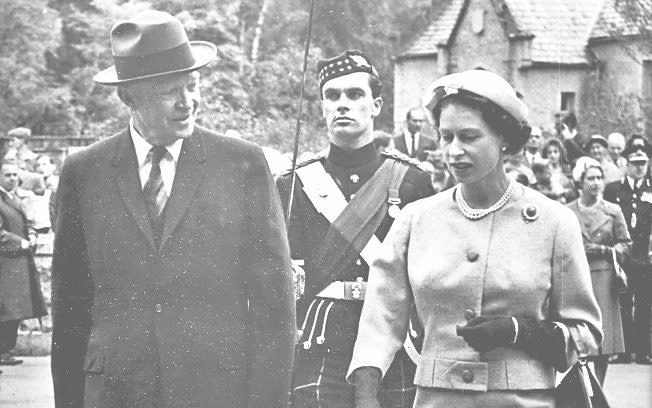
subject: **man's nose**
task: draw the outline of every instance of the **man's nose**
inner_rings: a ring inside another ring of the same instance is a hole
[[[178,110],[187,111],[191,106],[192,108],[192,93],[184,89],[179,92],[177,96],[177,100],[175,106]]]

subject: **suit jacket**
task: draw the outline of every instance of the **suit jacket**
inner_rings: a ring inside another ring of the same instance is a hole
[[[56,407],[286,407],[288,401],[295,329],[294,302],[287,239],[280,202],[260,147],[247,142],[222,137],[197,125],[193,134],[183,144],[170,197],[167,202],[161,242],[155,245],[138,174],[136,155],[128,129],[69,157],[63,165],[57,196],[57,220],[53,262],[53,305],[54,317],[52,363]]]
[[[414,157],[421,161],[427,160],[428,154],[427,150],[435,150],[439,147],[436,140],[421,133],[419,137],[418,145],[415,154],[410,157]],[[410,156],[408,150],[403,132],[396,134],[393,140],[395,148],[401,152]]]
[[[349,373],[359,367],[372,366],[385,371],[393,355],[401,346],[407,326],[410,303],[414,300],[425,331],[425,337],[415,379],[418,386],[416,400],[437,395],[437,389],[473,396],[469,391],[503,390],[510,391],[552,389],[555,385],[555,370],[550,363],[537,360],[515,347],[499,347],[484,353],[477,352],[456,335],[456,327],[476,316],[517,316],[566,323],[571,334],[567,341],[568,365],[576,357],[574,344],[581,350],[595,347],[601,342],[600,313],[592,291],[587,261],[583,250],[579,225],[571,211],[526,186],[517,189],[503,208],[479,220],[471,221],[462,215],[454,201],[454,188],[406,206],[383,242],[383,250],[372,266],[356,344]],[[524,215],[524,210],[531,207],[537,210],[529,222]]]
[[[47,314],[38,275],[33,256],[32,249],[21,249],[21,243],[23,239],[29,240],[30,226],[20,203],[9,198],[4,191],[0,191],[0,322],[13,321],[43,316]]]

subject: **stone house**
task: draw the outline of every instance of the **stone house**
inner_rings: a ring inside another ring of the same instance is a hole
[[[523,97],[530,110],[530,123],[552,130],[555,112],[574,111],[579,118],[583,131],[608,133],[618,130],[624,133],[652,131],[652,126],[645,124],[646,99],[652,96],[652,48],[637,25],[624,17],[622,9],[614,3],[620,0],[445,0],[447,4],[429,26],[395,59],[394,122],[399,127],[408,109],[418,103],[425,88],[436,78],[449,73],[476,68],[491,70],[505,77]],[[644,20],[652,21],[652,0],[641,0],[649,13]]]

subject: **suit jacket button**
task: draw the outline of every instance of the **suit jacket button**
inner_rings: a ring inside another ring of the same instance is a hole
[[[155,307],[156,312],[159,313],[162,311],[162,306],[159,302],[159,304],[156,304]]]
[[[474,377],[474,375],[472,371],[468,370],[464,370],[462,373],[462,380],[467,383],[469,383],[473,381]]]
[[[467,250],[467,257],[468,261],[473,262],[477,261],[478,257],[479,259],[479,254],[477,251],[473,250],[469,250],[468,252]]]
[[[474,310],[470,309],[466,309],[464,312],[464,317],[467,321],[472,319],[476,317],[476,314]]]

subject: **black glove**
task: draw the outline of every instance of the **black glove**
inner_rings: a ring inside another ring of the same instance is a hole
[[[479,316],[468,321],[465,326],[457,326],[456,331],[457,335],[462,337],[468,345],[478,352],[485,352],[501,346],[507,346],[513,344],[516,332],[514,324],[511,318],[507,317],[489,317]]]
[[[365,366],[356,369],[351,375],[351,381],[355,387],[355,404],[356,408],[380,408],[380,404],[377,397],[379,384],[380,384],[382,375],[381,370],[376,367]]]
[[[553,322],[549,321],[524,318],[518,317],[518,335],[515,347],[519,348],[538,360],[557,368],[563,368],[566,359],[565,350],[565,339],[562,331]]]

